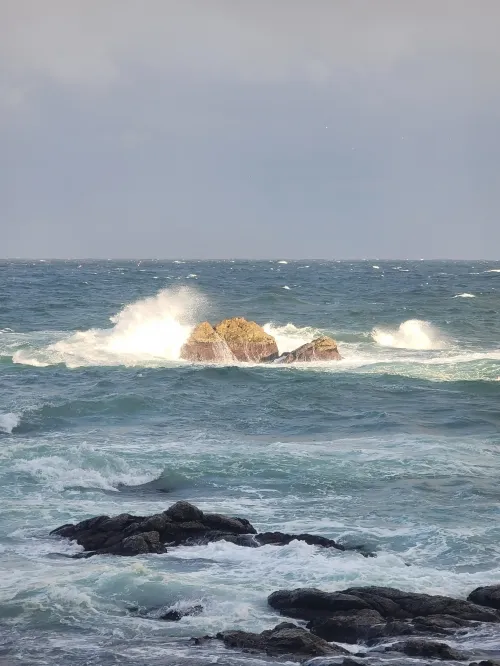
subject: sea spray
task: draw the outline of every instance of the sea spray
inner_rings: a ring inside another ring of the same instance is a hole
[[[375,342],[381,346],[406,349],[419,350],[433,350],[445,348],[446,344],[445,339],[440,331],[430,323],[422,320],[412,319],[404,322],[396,329],[391,329],[375,328],[372,332],[372,337]]]
[[[122,365],[129,366],[141,366],[179,360],[181,347],[188,337],[194,325],[200,318],[207,304],[207,299],[191,288],[184,287],[177,289],[163,289],[154,296],[128,304],[117,314],[110,319],[114,326],[108,329],[91,329],[73,334],[39,350],[20,350],[13,355],[13,362],[39,366],[63,363],[69,367]]]
[[[0,433],[11,434],[14,429],[18,426],[20,422],[20,418],[18,414],[12,413],[0,413]]]
[[[323,334],[318,329],[311,327],[296,327],[293,323],[289,323],[283,326],[277,326],[271,322],[263,326],[266,333],[270,334],[275,338],[280,354],[291,351],[306,343],[310,342],[315,338]]]

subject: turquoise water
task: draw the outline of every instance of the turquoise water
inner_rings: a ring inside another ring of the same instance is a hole
[[[235,627],[260,631],[278,622],[266,603],[266,596],[275,589],[305,585],[331,589],[367,584],[395,585],[410,590],[464,596],[476,586],[500,581],[500,536],[498,475],[500,471],[500,265],[493,262],[136,262],[4,262],[0,264],[0,560],[0,653],[20,664],[122,664],[252,663],[252,658],[232,654],[215,645],[200,650],[189,645],[186,638]],[[204,509],[247,517],[260,530],[306,531],[377,549],[378,557],[368,560],[353,552],[328,552],[296,542],[282,548],[247,549],[224,543],[170,550],[166,555],[132,558],[96,557],[85,561],[65,558],[80,548],[48,537],[49,530],[63,523],[103,513],[156,513],[178,499],[188,499]],[[291,349],[323,332],[335,337],[344,361],[298,366],[193,366],[178,360],[180,346],[196,322],[237,315],[257,320],[276,336],[281,351]],[[205,612],[172,625],[134,617],[127,612],[128,606],[188,605],[203,603]],[[495,647],[499,639],[485,633],[459,638],[469,647]]]

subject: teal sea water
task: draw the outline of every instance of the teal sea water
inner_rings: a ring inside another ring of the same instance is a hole
[[[378,584],[464,597],[477,585],[500,582],[500,262],[185,262],[137,261],[2,262],[0,268],[0,656],[9,664],[149,664],[259,664],[259,658],[230,653],[217,645],[195,648],[186,639],[230,628],[261,630],[278,622],[265,597],[275,589],[308,585],[333,590],[355,585]],[[157,513],[179,499],[188,499],[203,509],[246,517],[260,530],[305,531],[375,548],[378,557],[367,559],[355,552],[332,552],[295,542],[283,547],[243,548],[224,542],[171,550],[165,555],[129,558],[99,556],[84,561],[66,558],[80,547],[49,537],[49,531],[63,523],[105,513]],[[343,361],[295,366],[195,366],[179,361],[179,349],[195,322],[237,315],[256,320],[276,337],[281,351],[289,350],[323,332],[336,338]],[[204,613],[172,624],[132,616],[127,610],[131,606],[187,606],[203,603]],[[459,645],[497,648],[497,638],[485,630],[457,638]]]

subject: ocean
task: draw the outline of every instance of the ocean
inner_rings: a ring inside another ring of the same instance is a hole
[[[476,586],[500,582],[500,266],[499,262],[401,261],[1,261],[0,270],[0,663],[23,665],[220,665],[272,663],[264,658],[230,651],[215,642],[198,648],[188,638],[234,628],[260,631],[281,621],[265,600],[276,589],[306,586],[329,590],[370,584],[465,598]],[[67,558],[81,547],[48,535],[58,525],[102,514],[155,514],[181,498],[203,509],[248,518],[258,529],[319,534],[350,544],[364,544],[378,555],[367,559],[354,551],[334,552],[295,541],[284,547],[243,548],[226,542],[170,549],[166,554],[129,558],[98,556],[85,560]],[[192,365],[179,360],[179,350],[195,323],[240,315],[256,321],[276,337],[281,353],[323,334],[336,338],[343,361],[297,365]],[[172,624],[131,614],[131,606],[181,608],[201,603],[204,612]],[[453,644],[469,649],[488,647],[499,656],[498,635],[484,630],[457,637]]]

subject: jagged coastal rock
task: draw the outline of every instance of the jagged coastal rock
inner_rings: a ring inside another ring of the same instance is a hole
[[[309,343],[303,345],[293,351],[286,353],[279,357],[278,362],[285,363],[320,361],[338,361],[342,358],[338,350],[336,341],[326,335],[315,339]]]
[[[215,637],[230,647],[249,652],[260,652],[270,656],[281,656],[294,661],[303,661],[305,657],[336,656],[349,653],[337,643],[364,644],[371,647],[371,654],[382,660],[385,653],[399,653],[407,656],[437,660],[471,661],[471,657],[444,642],[435,640],[436,633],[450,635],[466,627],[469,632],[475,627],[480,628],[482,623],[500,624],[500,613],[470,602],[443,596],[405,592],[394,588],[374,587],[358,587],[336,592],[326,592],[316,589],[302,588],[273,592],[268,599],[269,605],[283,615],[308,621],[307,629],[288,623],[283,623],[270,630],[257,634],[240,631],[225,631]],[[495,666],[494,662],[480,660],[479,664]],[[356,657],[367,656],[357,652]]]
[[[75,541],[84,548],[85,552],[77,557],[88,557],[98,554],[104,554],[130,556],[165,552],[167,546],[194,545],[225,540],[240,546],[259,547],[266,545],[284,546],[295,540],[303,541],[307,544],[344,551],[345,547],[328,538],[309,534],[287,534],[279,532],[258,533],[249,521],[243,518],[234,518],[218,514],[206,513],[188,502],[179,501],[163,512],[147,517],[134,516],[126,513],[114,517],[100,516],[88,519],[76,524],[66,524],[54,530],[51,534]]]
[[[214,327],[207,321],[198,324],[182,347],[180,354],[181,358],[186,361],[208,363],[206,362],[228,363],[241,362],[264,363],[268,362],[289,363],[320,361],[337,361],[342,359],[336,343],[332,338],[324,336],[314,340],[280,356],[276,341],[273,336],[265,332],[263,328],[253,321],[249,321],[241,317],[237,317],[223,320]]]
[[[305,629],[290,623],[281,623],[272,629],[263,631],[259,634],[237,630],[227,631],[217,634],[216,639],[222,640],[227,647],[240,649],[246,652],[262,653],[272,657],[282,657],[288,660],[299,661],[309,658],[324,656],[338,656],[348,654],[348,651],[339,646],[331,644],[312,634]]]
[[[215,328],[216,333],[223,339],[237,360],[241,362],[268,362],[276,359],[279,355],[277,344],[275,339],[270,335],[265,332],[263,328],[254,322],[240,317],[234,318],[221,321]]]
[[[186,342],[181,349],[181,358],[188,361],[195,362],[233,362],[237,360],[226,343],[209,322],[205,321],[197,325]]]

